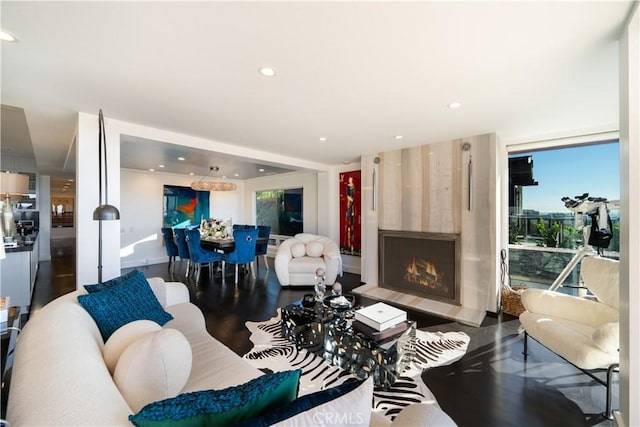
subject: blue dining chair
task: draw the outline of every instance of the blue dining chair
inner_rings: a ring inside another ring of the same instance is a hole
[[[209,268],[210,276],[213,272],[212,263],[222,259],[222,254],[218,252],[206,250],[201,247],[200,240],[200,231],[196,228],[186,228],[186,239],[189,250],[191,262],[195,271],[195,277],[196,283],[199,279],[202,264],[207,264]]]
[[[184,228],[176,228],[172,231],[174,231],[175,239],[178,250],[179,257],[183,260],[186,260],[187,266],[186,264],[185,276],[188,276],[191,268],[190,255],[188,245],[186,239],[186,234]]]
[[[243,230],[252,229],[256,228],[256,227],[252,225],[242,224],[233,224],[233,230]]]
[[[254,228],[253,229],[237,230],[233,230],[233,234],[235,245],[233,252],[226,253],[222,256],[223,264],[222,262],[223,275],[224,276],[226,262],[233,264],[235,264],[235,284],[238,284],[238,265],[249,263],[251,268],[252,276],[255,280],[255,274],[253,266],[253,263],[255,259],[256,245],[258,233],[258,229]]]
[[[175,267],[175,257],[179,255],[178,247],[175,241],[172,228],[168,227],[162,227],[161,230],[163,236],[166,253],[169,258],[169,263],[168,268],[173,274]]]
[[[265,266],[267,270],[269,270],[269,266],[267,261],[268,241],[270,235],[270,231],[271,227],[269,226],[257,225],[258,233],[258,238],[264,238],[268,240],[256,244],[256,265],[259,269],[258,260],[260,255],[262,255]]]

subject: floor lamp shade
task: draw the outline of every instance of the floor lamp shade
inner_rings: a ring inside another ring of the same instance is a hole
[[[96,208],[93,213],[93,219],[101,221],[108,220],[120,220],[120,215],[119,211],[115,206],[106,204],[107,205],[101,205]]]
[[[11,173],[7,173],[9,172],[0,174],[0,192],[3,196],[6,195],[23,195],[28,193],[29,176],[23,174]]]

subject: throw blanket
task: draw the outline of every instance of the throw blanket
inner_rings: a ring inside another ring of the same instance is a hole
[[[304,349],[297,349],[295,345],[281,336],[280,311],[278,310],[277,316],[265,322],[246,322],[246,326],[251,333],[250,339],[255,347],[242,357],[257,368],[267,372],[273,372],[301,368],[302,372],[300,383],[299,394],[304,395],[340,384],[354,376],[338,367],[332,366],[321,357]],[[405,407],[413,403],[426,402],[434,402],[435,398],[421,379],[422,371],[428,368],[447,365],[459,360],[466,352],[470,337],[462,332],[435,333],[417,330],[416,355],[413,361],[400,378],[387,390],[375,389],[373,409],[391,420]]]

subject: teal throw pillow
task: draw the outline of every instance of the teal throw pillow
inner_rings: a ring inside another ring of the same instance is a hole
[[[251,419],[292,401],[296,398],[301,370],[293,370],[266,374],[240,385],[218,390],[208,390],[185,393],[172,398],[151,403],[143,407],[137,414],[129,416],[129,420],[138,427],[181,427],[230,426],[242,421]]]
[[[78,296],[78,302],[91,316],[97,324],[103,339],[106,342],[113,332],[128,323],[138,320],[152,320],[161,326],[174,318],[165,311],[155,296],[148,282],[141,271],[121,283],[112,285],[102,290],[87,294]]]
[[[142,275],[144,278],[144,274],[140,271],[135,269],[125,274],[117,277],[116,277],[104,282],[95,284],[88,285],[84,285],[84,288],[90,293],[98,292],[107,289],[111,287],[122,283],[137,275]]]

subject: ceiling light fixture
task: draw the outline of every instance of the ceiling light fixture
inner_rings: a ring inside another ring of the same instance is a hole
[[[448,106],[448,108],[453,109],[459,108],[461,105],[461,103],[456,101],[451,103]]]
[[[159,168],[163,168],[166,166],[163,164],[158,165]]]
[[[235,183],[220,181],[214,181],[204,180],[205,176],[203,176],[199,181],[193,182],[190,185],[192,189],[199,191],[233,191],[237,189],[237,185]],[[207,176],[211,175],[212,172],[219,172],[219,166],[209,166],[209,173]]]
[[[12,35],[11,34],[4,31],[0,31],[0,40],[10,42],[15,42],[16,40],[16,38]]]
[[[403,136],[401,135],[396,135],[394,138],[397,140],[402,140],[403,138]]]
[[[263,172],[266,170],[262,168],[261,169],[260,167],[259,172]]]
[[[180,161],[184,161],[186,159],[183,157],[178,157],[179,162]]]
[[[327,138],[325,137],[320,137],[319,140],[321,142],[326,142]]]
[[[267,77],[273,77],[276,75],[276,71],[274,68],[268,67],[263,67],[259,68],[259,73],[264,76]]]

